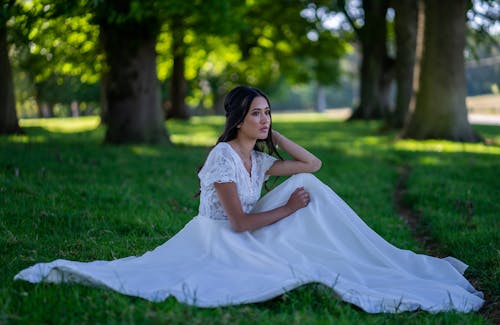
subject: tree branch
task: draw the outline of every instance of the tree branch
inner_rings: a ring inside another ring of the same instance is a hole
[[[360,29],[357,25],[356,23],[348,12],[346,8],[346,4],[345,0],[339,0],[339,6],[341,10],[342,14],[343,13],[350,25],[353,29],[359,38],[361,39],[361,33]]]

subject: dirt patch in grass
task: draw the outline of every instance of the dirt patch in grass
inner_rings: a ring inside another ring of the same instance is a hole
[[[393,201],[398,213],[408,226],[417,240],[429,255],[440,257],[444,257],[444,253],[440,249],[440,245],[422,225],[420,216],[418,212],[413,210],[404,200],[404,198],[407,188],[407,182],[410,171],[409,166],[403,166],[398,168],[398,172],[399,176],[395,190],[393,194]]]
[[[410,229],[416,239],[420,244],[427,254],[437,257],[444,257],[448,255],[441,249],[438,241],[431,235],[430,231],[423,226],[422,223],[420,214],[407,204],[404,199],[407,188],[407,182],[410,172],[410,168],[407,166],[399,166],[398,171],[399,177],[393,195],[393,201],[399,215],[403,219]],[[485,294],[485,303],[479,312],[494,323],[492,324],[500,324],[500,310],[491,293],[486,291]],[[474,287],[482,287],[479,278],[469,276],[468,279]]]

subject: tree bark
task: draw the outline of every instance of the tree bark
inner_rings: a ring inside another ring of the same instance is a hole
[[[208,83],[210,88],[210,92],[212,95],[213,103],[212,108],[212,112],[217,115],[225,115],[224,102],[225,96],[228,91],[224,86],[224,83],[222,79],[216,76],[207,78]]]
[[[473,142],[480,140],[479,134],[475,133],[468,121],[465,102],[466,94],[464,55],[466,20],[467,0],[443,0],[439,1],[427,0],[425,4],[425,16],[424,41],[419,84],[419,91],[417,95],[415,110],[402,133],[402,137],[421,139],[434,138]]]
[[[326,109],[326,97],[325,86],[318,84],[316,88],[316,101],[315,110],[318,112],[324,112]]]
[[[389,127],[400,129],[404,126],[405,119],[409,110],[410,101],[413,95],[413,80],[416,55],[416,50],[418,26],[418,0],[400,0],[394,1],[395,19],[396,52],[395,73],[397,89],[396,98],[396,103],[394,111],[390,116],[388,123]]]
[[[189,113],[185,104],[185,100],[187,91],[187,86],[185,78],[185,68],[186,46],[184,42],[185,30],[182,21],[182,17],[177,17],[172,20],[171,28],[173,41],[172,40],[173,63],[173,69],[170,87],[171,87],[170,96],[171,94],[171,105],[167,113],[167,118],[189,119]]]
[[[35,99],[37,108],[37,117],[39,118],[43,118],[44,116],[44,111],[43,104],[35,95]]]
[[[101,23],[101,38],[106,55],[107,71],[106,95],[107,103],[106,123],[107,127],[105,142],[112,143],[147,143],[156,144],[170,143],[164,123],[164,118],[160,102],[159,86],[156,73],[156,55],[155,51],[156,35],[148,29],[147,22],[142,23],[114,25]]]
[[[359,105],[354,111],[350,119],[378,119],[383,117],[388,109],[387,105],[388,99],[384,96],[388,96],[388,92],[384,92],[381,87],[385,86],[387,82],[386,78],[391,75],[391,71],[385,71],[385,69],[392,69],[391,65],[386,64],[389,60],[386,45],[387,32],[386,24],[387,0],[363,0],[364,20],[364,24],[362,28],[358,30],[358,36],[361,44],[362,60],[360,70],[360,101]]]
[[[108,81],[108,77],[107,73],[103,72],[102,71],[100,78],[99,88],[100,88],[100,122],[103,126],[108,124],[108,104],[107,95]]]
[[[14,85],[13,83],[11,66],[9,61],[7,39],[7,26],[4,18],[0,17],[0,134],[16,134],[23,133],[19,125],[17,115],[15,104]]]

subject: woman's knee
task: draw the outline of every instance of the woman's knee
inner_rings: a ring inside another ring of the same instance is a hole
[[[313,174],[309,173],[300,173],[292,176],[294,178],[300,180],[309,181],[313,180],[317,180],[317,179]]]
[[[297,182],[299,186],[306,186],[316,184],[321,181],[312,174],[310,173],[300,173],[292,176],[291,179],[292,180],[295,182]]]

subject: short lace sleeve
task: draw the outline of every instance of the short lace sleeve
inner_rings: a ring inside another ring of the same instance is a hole
[[[265,175],[266,173],[271,167],[277,159],[277,158],[263,152],[256,152],[256,158],[257,166],[258,164],[260,170],[259,174],[265,179],[263,180],[267,180],[268,176]]]
[[[220,145],[216,145],[209,154],[205,163],[202,169],[198,174],[202,186],[208,186],[214,183],[236,182],[236,175],[235,162],[233,157],[228,150],[230,148]]]

